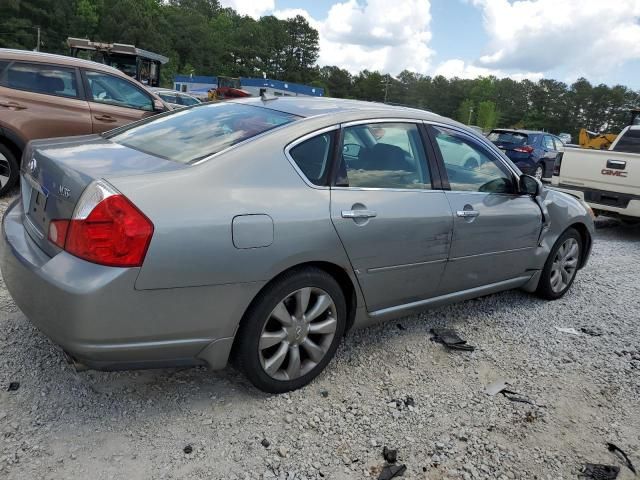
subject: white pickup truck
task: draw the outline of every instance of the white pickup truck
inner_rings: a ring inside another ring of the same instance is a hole
[[[553,187],[577,197],[589,204],[595,213],[616,217],[629,222],[640,222],[640,125],[632,125],[625,128],[618,136],[608,150],[594,150],[568,147],[555,163],[552,179]]]

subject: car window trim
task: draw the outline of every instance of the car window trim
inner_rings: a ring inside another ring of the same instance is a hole
[[[491,195],[520,196],[524,195],[516,191],[513,193],[497,193],[461,190],[453,190],[452,191],[443,157],[439,147],[437,145],[435,127],[440,127],[451,130],[460,135],[472,143],[485,153],[489,157],[506,168],[507,172],[511,174],[514,187],[518,187],[520,175],[503,159],[501,155],[495,155],[494,148],[486,148],[484,142],[479,142],[465,131],[459,128],[447,124],[435,122],[425,121],[425,125],[432,128],[427,128],[430,140],[434,144],[434,148],[437,152],[437,157],[442,174],[443,184],[444,189],[451,193]]]
[[[436,188],[434,182],[434,173],[431,168],[428,149],[421,132],[421,126],[424,121],[420,119],[388,117],[390,118],[379,117],[372,119],[363,119],[346,122],[340,124],[339,144],[337,141],[336,154],[333,164],[333,168],[330,185],[332,189],[371,191],[397,191],[401,192],[412,191],[419,191],[428,192],[441,190],[441,188]],[[431,189],[426,189],[422,188],[418,189],[378,187],[365,187],[339,186],[335,185],[337,171],[340,160],[342,143],[344,136],[344,130],[349,127],[361,125],[367,125],[373,123],[410,123],[415,125],[418,131],[419,137],[422,141],[422,145],[424,153],[427,158],[423,168],[426,168],[430,175]]]
[[[335,145],[329,161],[329,173],[324,185],[317,185],[310,181],[302,171],[297,164],[290,153],[293,148],[308,140],[320,135],[338,130],[341,127],[338,125],[334,125],[322,128],[306,134],[294,140],[286,145],[284,149],[284,155],[300,177],[309,187],[316,189],[326,190],[330,188],[329,185],[333,180],[334,167],[335,161],[336,149]],[[337,138],[334,134],[334,141]],[[336,146],[339,142],[335,141]]]
[[[154,113],[153,107],[155,98],[147,91],[143,88],[140,87],[130,80],[117,75],[89,68],[80,68],[86,93],[86,101],[100,105],[109,105],[115,107],[125,108],[136,111],[150,112]],[[147,96],[151,100],[152,110],[147,110],[140,108],[106,102],[102,102],[96,101],[93,97],[92,91],[86,73],[90,72],[112,77],[128,82],[135,88],[139,90],[142,94]]]
[[[0,87],[34,94],[74,100],[84,100],[84,90],[83,85],[78,76],[78,68],[74,66],[60,65],[47,62],[16,60],[9,60],[8,64],[2,72],[0,72]],[[6,79],[9,69],[15,64],[21,64],[41,66],[57,69],[72,71],[76,81],[76,95],[74,96],[55,94],[51,93],[39,92],[27,89],[12,87],[4,84],[4,80]]]

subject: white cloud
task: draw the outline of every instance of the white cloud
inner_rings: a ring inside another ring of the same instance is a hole
[[[429,68],[433,52],[428,45],[431,39],[430,25],[431,17],[429,0],[395,0],[391,6],[387,0],[369,0],[364,4],[354,0],[348,0],[332,5],[324,20],[314,19],[303,9],[290,9],[273,12],[279,18],[287,18],[301,13],[320,33],[320,65],[336,65],[355,73],[363,69],[376,70],[396,74],[405,69],[425,73]]]
[[[460,59],[451,59],[443,62],[436,67],[434,75],[441,75],[448,78],[456,77],[466,79],[471,79],[483,76],[488,76],[492,75],[498,78],[503,78],[507,77],[517,81],[528,79],[532,81],[536,81],[544,77],[544,74],[540,72],[527,72],[509,73],[499,69],[494,69],[478,66]]]
[[[247,15],[257,19],[264,15],[268,14],[275,9],[275,5],[274,0],[221,0],[220,3],[224,8],[232,8],[242,15]]]
[[[640,0],[620,0],[606,2],[601,0],[471,0],[482,9],[485,27],[490,39],[488,53],[479,59],[479,64],[486,68],[547,72],[559,69],[567,73],[569,77],[586,76],[596,78],[606,77],[610,70],[634,59],[640,59]]]

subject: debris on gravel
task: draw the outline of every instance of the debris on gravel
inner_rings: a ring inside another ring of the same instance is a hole
[[[384,445],[397,449],[405,469],[402,478],[418,480],[575,479],[587,462],[620,466],[619,480],[634,478],[623,459],[603,447],[603,440],[622,446],[631,460],[640,458],[640,276],[640,230],[613,223],[597,230],[590,263],[578,276],[570,292],[559,301],[547,302],[520,291],[511,291],[436,309],[400,320],[403,330],[395,322],[349,333],[325,372],[307,388],[275,397],[257,391],[232,368],[216,373],[203,368],[113,372],[75,372],[64,360],[61,350],[30,324],[13,303],[0,278],[0,386],[0,478],[10,480],[91,478],[95,480],[120,479],[335,480],[378,479],[384,467],[380,452]],[[463,338],[473,339],[476,351],[460,354],[429,341],[431,328],[453,328]],[[485,394],[486,386],[499,379],[513,379],[508,388],[545,405],[546,409]],[[554,326],[578,329],[580,336],[558,332]],[[20,380],[20,389],[7,393],[7,384]],[[583,326],[603,332],[597,337],[580,330]],[[1,210],[9,202],[1,198]]]

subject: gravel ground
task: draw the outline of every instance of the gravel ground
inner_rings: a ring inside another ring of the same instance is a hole
[[[98,372],[77,373],[65,363],[59,349],[27,322],[0,284],[0,479],[135,479],[140,478],[253,479],[343,479],[376,478],[384,462],[381,452],[384,445],[398,449],[398,461],[407,465],[406,479],[575,479],[583,462],[621,465],[620,479],[635,478],[605,446],[605,441],[617,444],[640,466],[640,303],[638,269],[640,262],[640,228],[628,228],[608,220],[600,221],[592,258],[564,299],[548,303],[518,290],[490,296],[350,333],[325,373],[307,388],[287,395],[271,396],[256,391],[236,371],[210,372],[203,368],[108,373]],[[477,349],[473,352],[450,352],[430,340],[429,330],[435,326],[452,326]],[[490,397],[483,392],[487,385],[500,378],[512,379],[512,388],[536,405],[513,402],[501,395]],[[555,326],[594,329],[602,335],[560,333]],[[21,382],[18,391],[7,391],[10,382]]]

